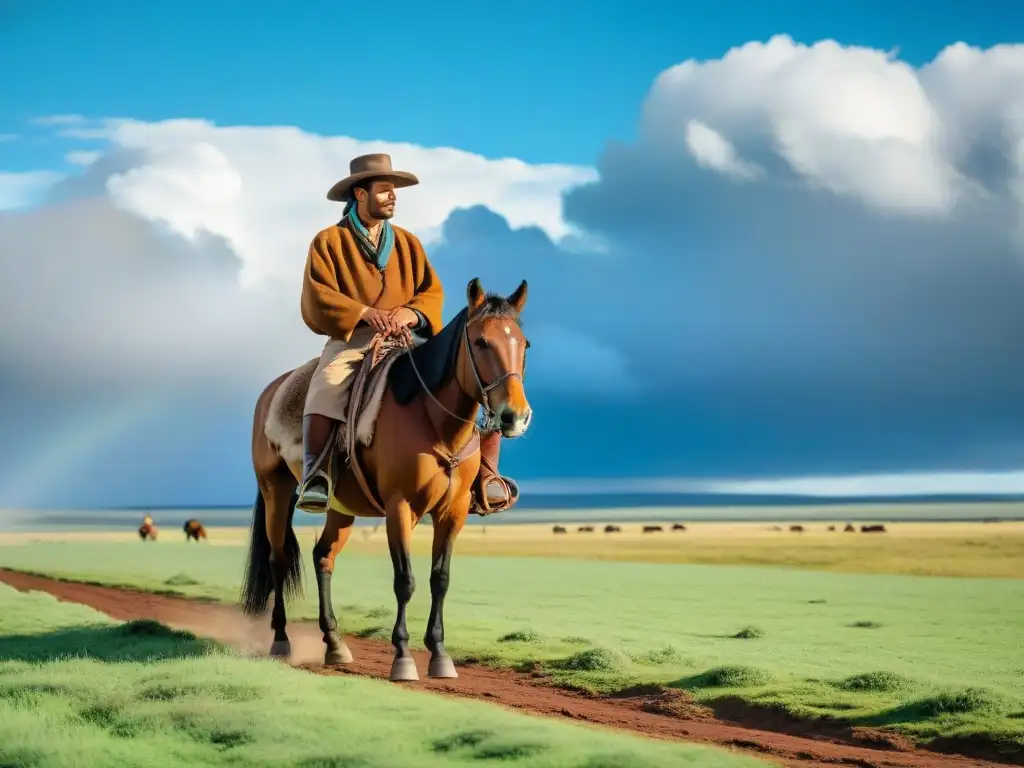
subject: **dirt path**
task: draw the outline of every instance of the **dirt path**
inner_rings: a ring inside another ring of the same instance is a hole
[[[898,737],[872,730],[796,721],[747,708],[738,702],[717,703],[714,711],[695,705],[683,692],[637,691],[634,695],[611,698],[584,695],[547,685],[543,676],[464,663],[457,680],[423,680],[408,685],[446,695],[482,700],[536,715],[565,718],[631,731],[651,737],[699,742],[745,751],[787,766],[806,768],[842,765],[870,768],[983,768],[1022,763],[1019,757],[1000,757],[979,746],[976,753],[988,759],[919,749]],[[242,616],[231,606],[130,590],[67,582],[0,569],[0,581],[22,591],[43,591],[63,601],[84,604],[119,620],[148,618],[261,655],[269,648],[270,632],[267,619],[256,623]],[[323,645],[318,627],[308,621],[289,624],[294,666],[322,675],[354,674],[387,680],[392,657],[392,646],[378,640],[345,638],[356,660],[342,669],[322,666]],[[427,654],[416,653],[421,676],[426,671]],[[949,746],[963,751],[969,743]]]

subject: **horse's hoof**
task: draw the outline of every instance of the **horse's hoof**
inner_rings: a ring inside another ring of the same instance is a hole
[[[325,659],[324,663],[327,665],[339,665],[348,664],[353,661],[353,656],[350,650],[344,642],[342,642],[334,648],[328,648],[325,655]]]
[[[394,660],[390,673],[389,680],[393,682],[412,681],[419,681],[419,676],[414,659],[410,657],[401,657]]]
[[[291,650],[290,641],[286,640],[282,641],[274,641],[271,647],[269,654],[271,658],[281,658],[285,659],[291,656]]]
[[[428,677],[435,678],[458,678],[458,674],[452,659],[448,656],[431,658],[428,669]]]

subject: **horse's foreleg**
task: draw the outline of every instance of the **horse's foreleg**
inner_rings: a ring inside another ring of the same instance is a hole
[[[454,678],[458,677],[454,664],[444,645],[444,624],[443,617],[444,601],[448,590],[451,558],[455,540],[465,521],[466,515],[450,515],[433,521],[432,563],[430,579],[431,599],[431,606],[424,643],[431,653],[427,676],[437,678]],[[468,514],[468,501],[465,508]]]
[[[354,517],[331,510],[327,514],[324,529],[313,551],[313,555],[319,598],[319,625],[326,645],[325,664],[348,664],[354,659],[339,630],[337,618],[334,613],[331,587],[335,558],[347,542],[353,530]]]
[[[389,503],[387,511],[386,527],[394,574],[393,586],[397,604],[397,616],[392,635],[392,642],[395,648],[395,656],[390,675],[390,681],[410,681],[419,679],[414,659],[408,645],[409,635],[406,623],[406,610],[415,590],[415,581],[412,569],[411,556],[412,510],[407,500],[403,499]]]

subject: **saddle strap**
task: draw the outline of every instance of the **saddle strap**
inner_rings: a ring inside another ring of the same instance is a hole
[[[447,478],[447,486],[444,497],[445,504],[451,504],[452,478],[455,470],[458,466],[480,450],[480,438],[478,430],[474,428],[471,437],[461,449],[454,455],[447,454],[436,446],[434,450],[442,470]]]
[[[377,495],[369,485],[359,459],[357,434],[358,408],[370,378],[370,372],[383,354],[383,337],[378,334],[373,338],[366,356],[361,361],[350,391],[348,407],[348,421],[345,433],[347,461],[363,493],[381,516],[386,516],[386,510]]]

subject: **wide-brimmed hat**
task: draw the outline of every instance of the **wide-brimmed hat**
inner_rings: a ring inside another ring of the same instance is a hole
[[[350,161],[350,175],[334,184],[327,194],[327,199],[334,201],[349,201],[351,189],[358,182],[370,179],[377,179],[391,181],[396,187],[406,187],[418,184],[419,180],[414,174],[404,171],[399,171],[392,168],[391,157],[387,154],[379,153],[359,156]]]

